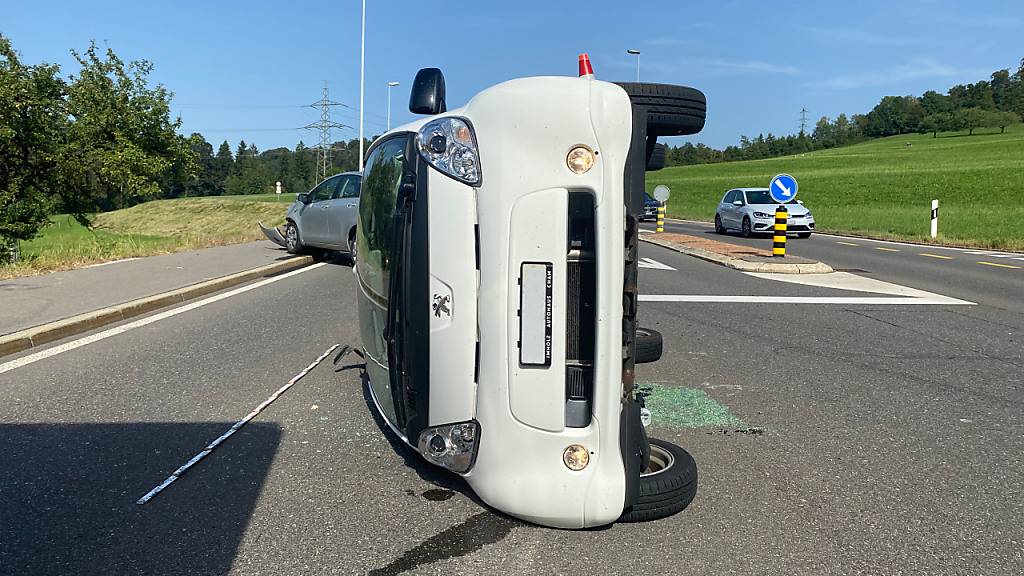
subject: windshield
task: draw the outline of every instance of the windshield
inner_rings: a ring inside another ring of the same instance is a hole
[[[773,204],[777,205],[779,202],[774,201],[767,190],[757,190],[755,191],[746,191],[745,193],[747,200],[747,204],[756,205]],[[797,204],[796,199],[786,202],[786,204]]]

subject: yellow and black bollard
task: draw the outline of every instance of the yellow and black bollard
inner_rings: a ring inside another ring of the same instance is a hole
[[[659,204],[657,209],[656,232],[660,233],[664,231],[664,224],[666,211],[666,207],[664,202]]]
[[[773,257],[785,257],[786,247],[786,241],[788,213],[784,205],[780,205],[775,214],[775,219],[773,243]]]

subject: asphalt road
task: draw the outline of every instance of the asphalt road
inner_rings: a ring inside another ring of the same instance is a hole
[[[826,262],[834,268],[946,295],[1024,313],[1024,254],[987,250],[961,249],[878,241],[821,234],[815,234],[805,240],[791,236],[787,239],[787,253]],[[711,223],[672,220],[666,223],[666,231],[687,234],[737,244],[770,249],[772,245],[771,235],[762,235],[746,239],[733,232],[723,236],[715,234]],[[642,228],[654,230],[653,223],[647,222]]]
[[[142,507],[135,502],[334,343],[359,345],[353,278],[349,267],[332,263],[4,372],[0,380],[0,574],[398,574],[404,570],[422,574],[1019,574],[1024,572],[1024,422],[1023,290],[1002,297],[1011,305],[943,306],[641,302],[642,322],[666,335],[663,360],[638,369],[642,381],[702,391],[743,420],[744,426],[685,428],[655,420],[653,434],[687,447],[699,462],[700,486],[694,505],[668,520],[585,531],[554,531],[513,520],[482,506],[458,477],[429,466],[386,433],[370,414],[355,357],[319,365],[225,444]],[[852,296],[857,293],[759,279],[645,244],[641,255],[662,266],[641,272],[643,294]],[[871,275],[897,282],[878,266]]]

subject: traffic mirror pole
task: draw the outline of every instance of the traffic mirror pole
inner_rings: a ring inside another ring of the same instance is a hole
[[[780,205],[777,209],[775,214],[775,218],[773,242],[773,257],[785,257],[787,232],[788,212],[784,205]]]
[[[657,211],[656,232],[660,233],[664,232],[664,225],[666,210],[666,202],[660,202]]]

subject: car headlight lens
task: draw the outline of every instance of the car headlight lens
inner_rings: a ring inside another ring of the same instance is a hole
[[[771,214],[766,213],[762,212],[754,212],[754,216],[757,218],[770,218],[774,216]]]
[[[428,461],[457,473],[466,473],[473,465],[478,451],[480,427],[476,421],[465,422],[428,428],[421,432],[417,444],[419,451]]]
[[[444,117],[429,122],[422,127],[417,135],[417,147],[422,157],[435,168],[458,181],[477,187],[481,181],[480,161],[475,134],[467,120],[457,117]]]

